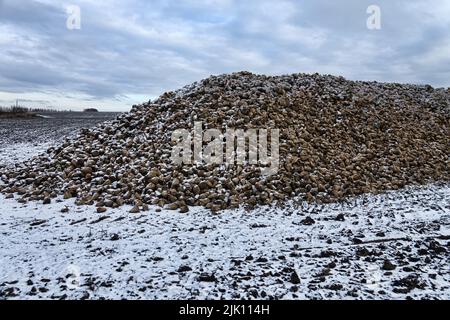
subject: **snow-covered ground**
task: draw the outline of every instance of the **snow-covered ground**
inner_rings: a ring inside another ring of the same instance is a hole
[[[50,147],[62,142],[66,138],[75,137],[81,128],[90,128],[107,120],[111,120],[117,117],[118,113],[101,112],[97,113],[67,112],[51,112],[40,115],[40,117],[25,119],[0,119],[0,165],[11,164],[24,161],[45,151]]]
[[[434,185],[375,196],[361,197],[344,204],[287,206],[283,208],[267,207],[248,212],[243,210],[229,211],[216,215],[202,208],[193,208],[186,214],[170,211],[156,212],[155,208],[139,214],[127,213],[130,208],[112,209],[105,214],[98,214],[93,207],[78,207],[71,202],[63,201],[45,205],[35,203],[19,204],[13,199],[0,198],[0,298],[61,298],[198,299],[276,298],[280,299],[343,298],[347,299],[366,298],[376,299],[395,298],[450,298],[450,185]],[[70,209],[68,213],[59,212],[66,206]]]
[[[155,207],[139,214],[130,214],[127,206],[100,214],[91,206],[78,207],[72,201],[60,200],[47,205],[36,203],[21,204],[0,194],[0,299],[97,299],[101,298],[154,299],[255,299],[363,299],[450,298],[450,183],[406,188],[405,190],[380,195],[359,197],[343,203],[326,205],[286,204],[284,208],[264,207],[251,211],[240,210],[226,211],[216,215],[202,208],[193,208],[186,214],[164,210],[158,213]],[[1,148],[5,157],[0,158],[0,165],[23,160],[34,154],[45,151],[47,145],[15,145]],[[67,206],[68,212],[60,212]]]
[[[38,155],[54,145],[54,142],[50,141],[51,142],[27,143],[21,143],[6,145],[0,147],[0,165],[13,165],[16,163],[22,162],[33,157]]]

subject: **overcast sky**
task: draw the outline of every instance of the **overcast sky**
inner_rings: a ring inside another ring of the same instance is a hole
[[[389,0],[385,1],[345,0],[340,1],[318,0],[266,0],[173,0],[112,0],[108,1],[0,0],[0,105],[10,105],[18,97],[24,105],[76,108],[96,107],[102,110],[127,110],[134,104],[152,99],[169,90],[173,90],[211,75],[244,70],[267,74],[285,74],[302,72],[341,75],[349,79],[425,83],[440,87],[450,87],[450,0]],[[372,30],[367,28],[367,7],[377,4],[381,10],[381,30]],[[68,14],[67,8],[72,5],[80,6],[81,29],[67,29]]]

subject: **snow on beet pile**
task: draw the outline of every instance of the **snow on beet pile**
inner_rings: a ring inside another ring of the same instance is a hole
[[[229,75],[214,76],[175,92],[164,93],[158,100],[133,107],[131,112],[91,130],[85,130],[76,138],[13,169],[0,171],[3,182],[1,192],[12,198],[16,192],[20,202],[34,200],[48,203],[59,195],[76,199],[76,204],[95,204],[100,212],[127,204],[133,205],[132,213],[144,210],[151,204],[186,212],[189,206],[203,206],[215,211],[242,205],[254,206],[268,204],[298,196],[311,202],[331,202],[355,195],[402,188],[407,185],[450,180],[449,148],[450,144],[450,93],[444,89],[421,86],[347,81],[342,77],[296,74],[288,76],[271,77],[242,72]],[[211,165],[177,166],[171,160],[173,131],[179,129],[193,130],[195,121],[201,121],[205,128],[280,129],[279,169],[275,175],[263,176],[260,167]]]

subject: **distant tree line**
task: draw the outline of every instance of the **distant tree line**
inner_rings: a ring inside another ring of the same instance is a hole
[[[4,107],[0,106],[0,113],[30,113],[49,112],[67,112],[67,110],[57,110],[45,108],[32,108],[20,106],[16,106]]]

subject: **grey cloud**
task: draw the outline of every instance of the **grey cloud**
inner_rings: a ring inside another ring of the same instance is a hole
[[[86,100],[107,99],[127,102],[127,96],[134,95],[156,96],[167,90],[174,89],[209,75],[246,69],[254,72],[273,74],[300,72],[334,73],[354,79],[429,83],[440,86],[448,86],[450,77],[448,28],[450,23],[445,14],[450,8],[444,1],[376,1],[382,10],[382,30],[371,31],[366,28],[366,7],[374,2],[370,0],[324,1],[272,1],[264,0],[234,1],[230,0],[138,1],[70,1],[81,6],[82,30],[69,31],[65,27],[66,11],[59,1],[24,1],[0,0],[0,32],[6,33],[0,39],[0,91],[9,92],[58,91],[61,95],[84,94]],[[444,7],[434,9],[431,4]]]

